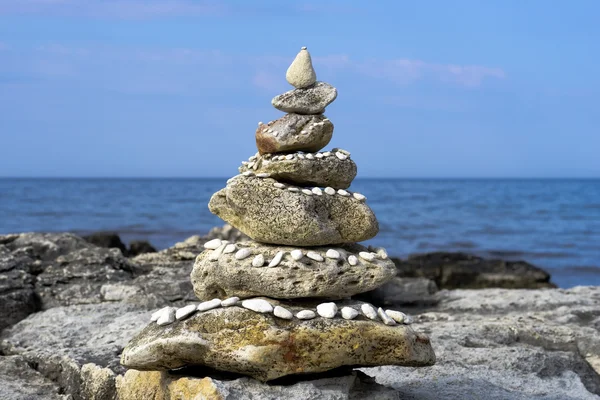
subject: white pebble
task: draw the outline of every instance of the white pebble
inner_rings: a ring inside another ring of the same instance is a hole
[[[368,318],[372,320],[376,320],[378,319],[377,310],[371,305],[366,303],[361,305],[361,310],[364,315]]]
[[[273,131],[273,129],[268,129],[267,131],[268,133],[272,133]]]
[[[380,307],[377,311],[378,316],[379,316],[385,325],[387,325],[391,326],[396,325],[396,324],[395,320],[394,320],[388,316],[384,310]]]
[[[359,252],[359,257],[367,261],[372,261],[375,259],[375,255],[374,254],[369,252],[365,252],[363,251],[364,252]]]
[[[307,320],[312,319],[316,317],[316,313],[314,311],[310,310],[303,310],[299,312],[296,315],[297,318],[303,320]]]
[[[231,297],[221,301],[221,306],[224,307],[228,307],[236,305],[239,302],[240,298],[238,297]]]
[[[274,187],[282,189],[285,188],[285,184],[283,184],[279,182],[275,182],[273,185]]]
[[[217,298],[216,298],[209,301],[206,301],[201,303],[197,306],[197,310],[200,311],[207,311],[218,307],[221,306],[221,300]]]
[[[197,310],[197,306],[193,304],[192,304],[185,306],[176,310],[175,316],[177,320],[181,320],[181,319],[185,318],[193,313]]]
[[[338,152],[335,153],[336,157],[341,160],[345,160],[349,157],[348,156],[338,151]]]
[[[316,195],[321,196],[323,193],[321,189],[317,187],[315,187],[312,189],[312,193],[314,193]]]
[[[340,253],[336,250],[332,249],[328,249],[326,253],[326,257],[328,258],[335,259],[339,259],[340,255]]]
[[[323,153],[323,157],[327,157],[331,156],[332,153],[328,151]]]
[[[407,315],[402,312],[393,310],[385,310],[385,313],[392,319],[396,322],[400,324],[404,323],[406,316]]]
[[[362,201],[366,200],[366,196],[363,195],[359,193],[353,193],[353,197],[358,200],[361,201]]]
[[[350,196],[350,192],[349,194],[346,190],[342,189],[340,189],[336,192],[340,195],[343,196]]]
[[[317,309],[317,313],[322,317],[327,318],[334,318],[338,310],[338,308],[335,303],[331,302],[327,303],[323,303],[318,305],[316,309]]]
[[[268,267],[274,267],[278,266],[281,261],[284,254],[284,252],[283,251],[279,251],[274,257],[269,264]]]
[[[304,154],[298,154],[297,158],[298,157],[300,159],[304,160],[306,158]]]
[[[256,175],[257,177],[262,178],[267,178],[271,175],[268,173],[260,173]]]
[[[322,153],[316,153],[315,156],[316,158],[321,159],[324,157]]]
[[[218,248],[222,245],[222,241],[221,240],[217,238],[218,239],[213,239],[205,243],[204,246],[205,249],[210,249],[214,250]]]
[[[263,123],[264,122],[260,121],[258,122],[258,126],[262,125]]]
[[[175,321],[175,317],[176,309],[173,307],[167,307],[163,309],[156,322],[160,326],[162,326],[170,324],[174,322]]]
[[[163,312],[169,308],[170,307],[166,306],[158,310],[151,315],[151,322],[156,322]]]
[[[303,130],[299,133],[304,134],[306,134],[309,133],[305,130]]]
[[[314,159],[315,158],[313,154],[309,153],[310,154],[306,154],[306,158],[310,160]]]
[[[294,317],[293,316],[292,312],[285,308],[280,306],[275,306],[273,312],[275,316],[282,319],[290,320]]]
[[[277,156],[276,159],[279,160],[285,160],[285,156],[281,155],[279,156]]]
[[[238,260],[242,260],[246,258],[252,254],[252,251],[248,248],[241,248],[243,249],[238,250],[236,254],[235,253],[235,258]]]
[[[348,258],[348,263],[353,266],[357,265],[358,263],[358,258],[354,255],[350,255]]]
[[[255,164],[254,162],[249,162],[247,165],[248,168],[252,168]]]
[[[227,245],[226,244],[222,242],[222,245],[218,248],[212,251],[208,258],[209,261],[217,261],[221,255],[222,255],[224,250]]]
[[[290,252],[290,253],[293,260],[297,261],[301,259],[304,256],[302,251],[298,249],[296,249]]]
[[[314,193],[311,190],[307,189],[302,189],[302,193],[306,194],[307,195],[311,195]]]
[[[251,171],[246,171],[242,173],[242,175],[247,176],[252,176],[253,174],[253,172]]]
[[[287,160],[291,160],[295,157],[294,156],[293,154],[289,154],[285,156],[285,159]]]
[[[255,256],[252,262],[252,266],[256,267],[260,267],[263,266],[264,262],[265,262],[264,257],[262,254],[259,254]]]
[[[223,251],[224,254],[229,254],[234,252],[236,248],[235,244],[227,244]]]
[[[242,307],[256,312],[263,313],[269,313],[273,311],[273,307],[270,303],[265,300],[261,299],[248,299],[243,301],[242,302]]]
[[[343,318],[349,320],[351,320],[355,318],[359,315],[359,312],[353,308],[349,307],[343,307],[341,310],[342,319]]]
[[[320,262],[324,261],[324,258],[319,254],[313,251],[308,251],[306,255],[309,258],[316,261]]]
[[[378,257],[384,260],[387,259],[388,259],[388,255],[387,251],[383,248],[377,248],[376,251]]]
[[[299,192],[300,190],[299,188],[295,187],[288,187],[288,191],[293,192]]]
[[[323,190],[329,195],[334,195],[336,193],[335,189],[334,189],[331,187],[327,187]]]
[[[406,315],[404,319],[404,324],[409,325],[413,323],[414,321],[412,316],[408,315]]]

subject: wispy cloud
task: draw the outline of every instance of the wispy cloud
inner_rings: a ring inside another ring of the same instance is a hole
[[[433,79],[438,81],[454,83],[468,87],[476,87],[481,85],[485,79],[491,78],[498,79],[504,79],[506,75],[502,68],[474,65],[440,64],[411,59],[396,59],[392,60],[371,60],[356,64],[357,69],[364,74],[377,78],[385,79],[403,85],[409,84],[421,80]]]

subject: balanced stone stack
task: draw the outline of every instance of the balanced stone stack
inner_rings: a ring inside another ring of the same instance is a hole
[[[336,99],[337,90],[329,84],[317,81],[309,52],[303,47],[287,71],[286,78],[296,88],[275,97],[272,102],[275,108],[288,113],[280,119],[259,125],[255,135],[258,153],[242,163],[239,175],[229,179],[226,187],[213,195],[209,204],[209,210],[253,239],[234,243],[217,239],[205,243],[206,250],[197,257],[191,276],[195,294],[203,302],[178,309],[167,307],[153,314],[151,323],[134,338],[123,352],[122,363],[127,367],[144,370],[166,370],[201,365],[220,370],[244,374],[265,381],[292,374],[316,373],[344,366],[369,366],[384,365],[429,366],[436,360],[428,338],[408,326],[413,319],[399,311],[382,309],[367,303],[351,300],[351,296],[375,289],[395,277],[396,268],[384,249],[367,248],[356,243],[375,237],[379,229],[377,220],[362,194],[347,190],[357,173],[357,168],[347,151],[340,149],[321,152],[333,135],[333,124],[324,114],[325,108]]]

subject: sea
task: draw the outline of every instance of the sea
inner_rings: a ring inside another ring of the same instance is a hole
[[[600,179],[356,179],[350,189],[367,195],[367,202],[379,218],[380,234],[365,243],[385,247],[392,256],[406,257],[411,254],[439,251],[460,251],[485,257],[527,261],[550,272],[554,283],[563,288],[579,285],[600,285]],[[118,233],[124,242],[136,239],[147,240],[160,249],[166,248],[193,235],[202,235],[224,222],[209,212],[207,205],[211,195],[225,185],[226,178],[196,179],[147,178],[139,179],[24,179],[0,179],[0,234],[27,232],[69,232],[84,234],[99,231],[113,231]]]

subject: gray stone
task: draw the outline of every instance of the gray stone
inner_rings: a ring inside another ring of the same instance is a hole
[[[198,313],[183,321],[178,321],[165,328],[152,323],[135,336],[123,351],[121,361],[124,366],[140,370],[163,370],[195,365],[202,365],[221,370],[249,375],[261,381],[266,381],[293,374],[317,373],[343,366],[395,365],[416,366],[432,365],[436,360],[427,336],[415,333],[410,327],[402,326],[391,327],[372,321],[316,318],[309,320],[282,320],[270,313],[263,314],[235,306]]]
[[[358,294],[357,298],[364,301],[385,306],[401,305],[420,306],[429,306],[434,305],[440,301],[436,294],[438,290],[434,281],[424,278],[405,278],[395,277],[384,284],[369,292]]]
[[[279,110],[290,113],[307,114],[322,114],[327,106],[335,100],[337,96],[337,92],[336,88],[324,82],[316,82],[315,84],[306,88],[298,88],[287,92],[277,96],[272,100],[272,105]]]
[[[60,395],[60,388],[53,382],[32,368],[22,356],[12,356],[0,357],[0,399],[5,400],[52,400],[67,399]]]
[[[278,119],[259,126],[256,131],[256,144],[258,149],[261,154],[270,153],[276,153],[297,151],[316,152],[326,146],[330,141],[332,137],[334,127],[330,120],[322,115],[311,115],[288,114]]]
[[[264,173],[268,173],[270,177],[282,182],[286,182],[301,186],[307,186],[330,187],[324,191],[329,195],[335,195],[335,189],[344,189],[349,187],[356,176],[357,172],[357,167],[352,159],[340,160],[336,157],[332,157],[305,159],[295,158],[291,160],[280,160],[270,155],[264,155],[257,160],[258,166],[255,172]],[[249,170],[248,165],[242,165],[239,169],[241,174]]]
[[[234,296],[243,297],[266,296],[276,298],[291,298],[314,297],[343,298],[371,290],[383,284],[394,277],[396,270],[392,261],[376,259],[370,262],[362,261],[355,267],[346,262],[347,255],[362,251],[364,247],[357,244],[344,245],[335,249],[343,255],[340,259],[324,258],[320,263],[307,257],[296,260],[290,254],[295,248],[269,245],[249,241],[242,244],[256,253],[261,253],[269,260],[281,251],[285,254],[277,266],[269,268],[252,267],[252,259],[238,260],[231,254],[224,254],[215,262],[209,261],[206,252],[199,255],[192,270],[191,279],[196,296],[201,300]],[[329,247],[318,247],[310,250],[318,255],[324,256]]]
[[[312,60],[310,54],[307,49],[303,47],[287,70],[286,75],[286,80],[293,86],[297,88],[304,88],[313,85],[316,81],[316,74],[312,64]]]
[[[340,196],[307,196],[301,193],[278,189],[273,186],[274,180],[270,178],[262,178],[238,176],[225,188],[214,194],[209,203],[210,211],[242,231],[255,240],[266,243],[303,246],[314,246],[365,241],[374,237],[379,229],[377,220],[371,209],[364,203],[351,198]]]

